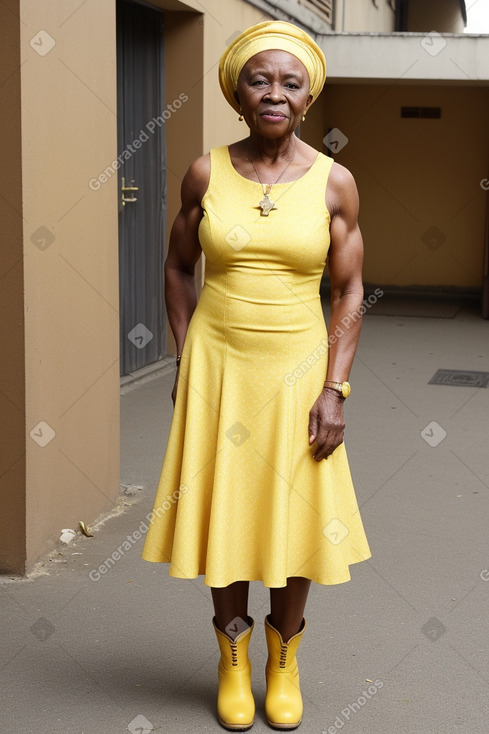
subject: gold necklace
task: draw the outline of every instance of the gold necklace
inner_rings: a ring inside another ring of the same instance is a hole
[[[261,180],[258,172],[252,160],[248,159],[251,163],[257,176],[258,180],[262,186],[264,196],[258,205],[261,209],[260,216],[269,216],[270,211],[277,209],[274,202],[270,199],[270,195],[273,185],[275,185],[283,175],[292,162],[295,156],[295,145],[293,155],[293,156],[276,180],[276,181],[271,184],[264,184]]]

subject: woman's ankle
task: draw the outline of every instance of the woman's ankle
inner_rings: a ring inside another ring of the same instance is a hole
[[[288,643],[288,641],[302,630],[304,626],[304,619],[302,617],[298,625],[296,620],[287,620],[277,619],[275,620],[271,613],[266,617],[269,623],[273,628],[279,632],[284,643]]]

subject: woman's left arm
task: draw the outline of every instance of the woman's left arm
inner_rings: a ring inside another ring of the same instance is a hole
[[[329,208],[332,216],[330,229],[331,241],[328,257],[328,263],[331,286],[331,315],[329,327],[329,350],[326,381],[343,382],[348,380],[358,343],[362,319],[363,287],[362,283],[363,243],[358,223],[359,202],[357,188],[353,177],[347,169],[334,163],[330,174],[331,204]],[[343,405],[345,398],[332,388],[324,387],[309,414],[309,444],[317,443],[313,457],[317,462],[327,457],[343,442],[345,425]]]

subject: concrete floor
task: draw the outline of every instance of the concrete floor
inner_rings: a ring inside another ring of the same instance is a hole
[[[299,655],[305,711],[301,731],[310,734],[446,734],[486,734],[489,729],[489,627],[487,617],[489,594],[489,465],[487,460],[489,389],[427,385],[437,368],[489,370],[489,326],[470,307],[463,307],[454,319],[366,316],[358,355],[351,378],[353,392],[347,403],[347,447],[362,516],[373,554],[370,560],[352,567],[352,581],[334,587],[312,586],[306,614],[308,626]],[[28,581],[2,581],[0,730],[14,734],[89,734],[221,732],[215,713],[218,652],[211,624],[212,610],[209,590],[200,579],[188,581],[169,578],[166,567],[141,561],[142,537],[97,581],[89,577],[137,527],[151,508],[169,430],[171,373],[129,389],[122,396],[122,450],[121,483],[143,486],[134,497],[123,498],[112,516],[96,527],[93,538],[80,537],[42,562]],[[251,647],[257,714],[253,732],[270,732],[263,715],[265,649],[263,619],[267,611],[267,591],[260,582],[251,585],[250,614],[257,620]]]

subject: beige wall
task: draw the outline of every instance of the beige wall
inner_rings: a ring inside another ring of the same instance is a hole
[[[116,180],[109,181],[99,192],[90,191],[88,181],[116,157],[115,17],[113,0],[84,5],[76,14],[61,0],[41,4],[32,0],[20,2],[20,26],[11,29],[13,42],[20,37],[21,59],[22,203],[12,227],[24,257],[25,384],[12,393],[20,401],[25,394],[26,532],[22,533],[22,521],[18,515],[18,547],[3,561],[3,567],[21,572],[56,542],[63,527],[77,527],[79,519],[89,522],[102,511],[110,508],[119,490],[118,254]],[[16,368],[21,379],[24,359],[18,350]],[[54,39],[54,47],[42,56],[30,44],[43,51],[52,43],[46,32]],[[21,412],[15,418],[16,432],[24,424]],[[15,298],[20,298],[22,284],[19,276]],[[12,98],[19,116],[19,99]],[[42,447],[40,443],[52,434],[52,439]],[[29,433],[41,423],[34,438]],[[20,151],[16,148],[17,166],[20,162]]]
[[[461,9],[460,0],[419,0],[409,0],[408,13],[408,32],[428,32],[435,30],[440,33],[463,33],[464,29],[464,24]]]
[[[335,32],[391,32],[395,30],[395,13],[388,0],[378,0],[377,6],[370,0],[338,0],[335,3]]]
[[[326,85],[322,100],[310,110],[315,116],[315,143],[319,144],[318,129],[339,128],[349,140],[348,144],[332,157],[352,171],[357,181],[361,200],[360,221],[366,243],[365,282],[401,286],[431,286],[477,288],[481,286],[486,196],[479,183],[487,176],[489,160],[489,97],[481,90],[461,87],[349,85]],[[441,106],[441,120],[400,119],[400,107],[419,106]]]

